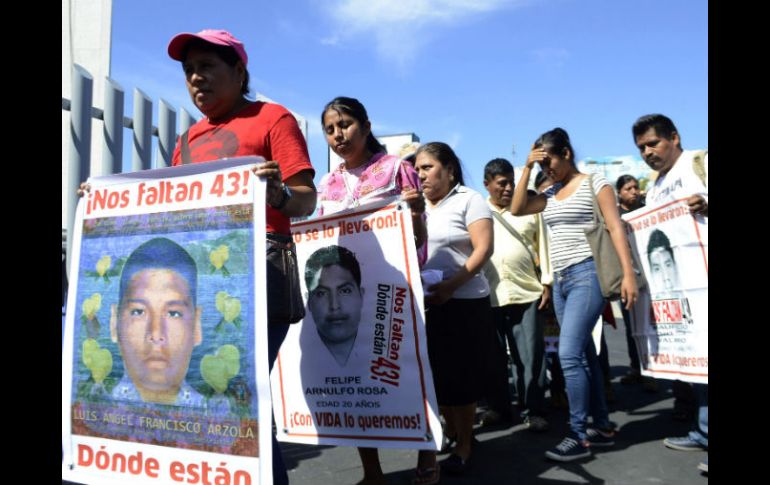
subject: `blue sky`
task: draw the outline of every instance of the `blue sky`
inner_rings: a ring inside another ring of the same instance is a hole
[[[533,141],[542,133],[557,126],[568,130],[579,160],[638,156],[629,129],[638,116],[659,111],[674,119],[686,149],[708,147],[708,2],[699,0],[290,0],[284,1],[118,0],[113,2],[112,53],[111,76],[128,90],[138,86],[155,100],[161,97],[201,117],[187,96],[180,64],[167,57],[166,47],[173,34],[212,28],[227,29],[244,42],[248,53],[252,92],[259,92],[307,118],[309,125],[309,151],[319,179],[326,171],[327,149],[320,125],[320,112],[326,102],[340,95],[357,97],[368,109],[375,135],[415,132],[423,142],[444,141],[451,145],[462,160],[471,186],[480,191],[484,163],[495,157],[509,158],[516,166],[522,165]],[[127,115],[131,112],[131,95],[127,95]]]

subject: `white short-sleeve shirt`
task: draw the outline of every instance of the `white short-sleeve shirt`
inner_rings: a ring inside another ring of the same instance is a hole
[[[451,278],[466,262],[473,250],[468,229],[469,225],[481,219],[492,219],[492,213],[487,203],[480,194],[458,183],[435,207],[426,207],[428,240],[428,258],[423,268],[443,271],[443,281]],[[483,271],[480,271],[454,292],[453,298],[464,299],[482,298],[489,295],[489,285]]]

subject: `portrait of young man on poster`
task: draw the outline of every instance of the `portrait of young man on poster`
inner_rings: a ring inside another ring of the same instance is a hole
[[[127,259],[120,278],[119,303],[111,305],[110,332],[112,340],[119,346],[126,373],[112,391],[113,399],[190,406],[204,406],[204,397],[185,381],[194,347],[202,343],[201,306],[196,306],[197,268],[194,260],[180,245],[170,239],[159,237],[150,240],[137,247]]]
[[[350,250],[341,246],[332,245],[317,250],[308,258],[305,269],[305,278],[307,290],[307,305],[314,322],[318,335],[336,362],[342,367],[346,366],[354,346],[358,332],[365,290],[361,286],[361,272],[359,262]]]

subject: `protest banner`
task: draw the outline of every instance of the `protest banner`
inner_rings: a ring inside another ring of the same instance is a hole
[[[279,440],[302,443],[395,448],[438,449],[442,436],[426,345],[423,294],[413,236],[410,211],[407,204],[387,201],[295,224],[291,227],[297,248],[302,290],[308,307],[303,322],[292,326],[277,359],[271,378]]]
[[[708,383],[708,240],[707,221],[691,216],[685,198],[655,206],[647,206],[624,215],[632,249],[638,253],[649,286],[640,292],[640,296],[632,311],[632,333],[636,340],[643,374],[658,378],[675,379],[698,383]]]
[[[547,354],[558,354],[558,349],[560,329],[555,313],[552,308],[549,308],[544,311],[544,330],[545,352]]]
[[[91,191],[78,201],[63,348],[62,401],[63,479],[84,483],[141,483],[240,484],[272,483],[271,437],[265,303],[265,185],[250,170],[262,157],[246,157],[90,179]]]

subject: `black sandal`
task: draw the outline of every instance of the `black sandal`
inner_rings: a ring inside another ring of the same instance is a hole
[[[440,482],[440,465],[437,463],[432,466],[423,468],[419,467],[415,469],[415,476],[412,480],[412,485],[434,485]]]
[[[457,439],[457,435],[451,438],[448,434],[444,434],[443,439],[443,443],[439,454],[445,454],[450,452],[456,444]]]
[[[441,462],[441,467],[447,474],[454,475],[464,475],[467,470],[469,466],[468,463],[469,459],[463,459],[458,455],[452,453],[449,457]]]

